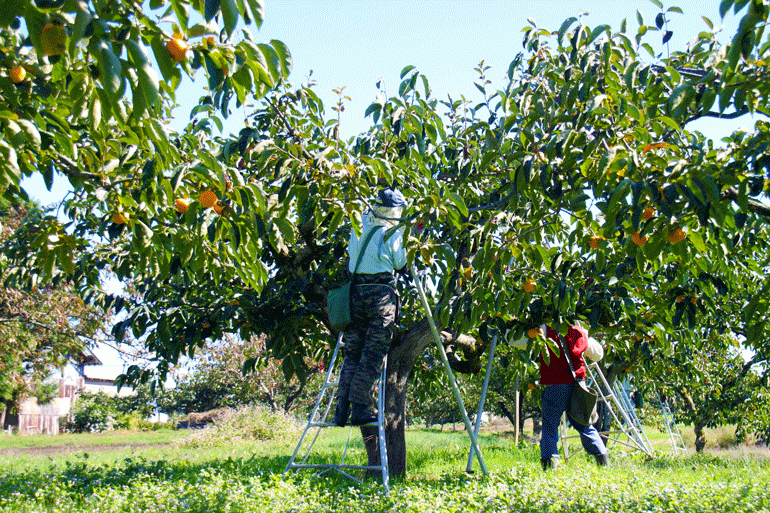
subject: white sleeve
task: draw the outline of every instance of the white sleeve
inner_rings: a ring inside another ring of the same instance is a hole
[[[604,351],[602,346],[597,340],[592,337],[588,337],[588,345],[586,351],[585,349],[584,355],[591,359],[593,361],[600,361],[604,355]]]

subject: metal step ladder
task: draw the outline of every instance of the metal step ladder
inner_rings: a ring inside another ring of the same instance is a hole
[[[660,409],[662,414],[672,450],[675,456],[681,452],[687,454],[687,449],[677,425],[673,414],[667,401],[663,401],[658,393],[658,400]]]
[[[322,430],[326,428],[339,428],[335,423],[327,421],[330,414],[333,419],[336,400],[336,392],[339,385],[339,375],[335,368],[340,351],[344,345],[342,333],[340,333],[320,392],[303,433],[285,470],[283,476],[285,477],[290,470],[297,470],[307,468],[316,470],[315,476],[318,477],[332,471],[338,472],[344,476],[359,483],[364,482],[349,472],[353,470],[375,470],[381,473],[383,488],[386,496],[389,492],[389,476],[385,438],[384,425],[386,370],[387,356],[384,360],[383,367],[379,383],[377,387],[378,419],[377,423],[365,424],[369,426],[378,425],[378,436],[380,459],[380,465],[359,465],[347,463],[346,459],[354,427],[361,426],[350,426],[345,448],[339,463],[307,463],[313,448]],[[298,456],[301,451],[304,451],[300,462]]]
[[[648,456],[653,457],[652,448],[646,436],[636,413],[635,408],[627,393],[620,383],[616,381],[611,388],[597,362],[586,360],[586,384],[597,392],[597,405],[600,401],[605,404],[615,423],[620,429],[616,430],[599,432],[613,442],[644,452]],[[566,420],[562,424],[562,437],[565,461],[569,456],[567,449],[566,439],[578,436],[579,435],[566,435]],[[623,434],[628,440],[620,439]]]

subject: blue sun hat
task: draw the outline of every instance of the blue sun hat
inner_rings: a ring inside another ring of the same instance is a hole
[[[403,210],[407,205],[405,198],[401,192],[397,189],[389,187],[381,190],[365,218],[369,225],[378,225],[388,227],[396,226],[402,214]]]
[[[377,204],[389,208],[404,207],[408,205],[403,194],[398,189],[392,188],[385,188],[378,193]]]

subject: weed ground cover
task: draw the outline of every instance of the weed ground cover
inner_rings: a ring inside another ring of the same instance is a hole
[[[80,452],[50,456],[0,456],[0,512],[84,512],[95,513],[152,511],[219,512],[306,512],[329,511],[392,512],[517,511],[656,512],[770,511],[770,461],[752,458],[722,458],[710,455],[674,457],[662,449],[653,460],[632,452],[613,451],[611,467],[599,470],[575,445],[571,452],[578,453],[555,472],[544,474],[539,468],[538,446],[525,443],[516,448],[506,433],[484,433],[479,440],[491,475],[469,474],[464,472],[468,454],[468,439],[464,432],[408,431],[409,475],[405,480],[391,480],[391,495],[384,496],[379,480],[369,480],[362,486],[338,476],[315,478],[307,470],[282,479],[283,470],[294,445],[286,442],[243,443],[207,448],[190,448],[174,444],[88,453]],[[335,461],[343,449],[348,430],[326,430],[330,434],[318,440],[318,460]],[[356,432],[348,456],[353,461],[363,459],[363,449]]]

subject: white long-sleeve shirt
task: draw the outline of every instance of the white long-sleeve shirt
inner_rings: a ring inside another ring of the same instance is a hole
[[[403,233],[398,229],[388,237],[384,237],[388,231],[388,227],[380,226],[378,230],[372,235],[356,272],[362,274],[373,274],[389,272],[403,268],[406,264],[406,251],[402,244]],[[351,235],[348,250],[350,258],[349,269],[352,274],[361,248],[370,230],[377,228],[377,225],[373,225],[368,222],[368,216],[364,216],[362,233],[360,239],[353,231]]]

